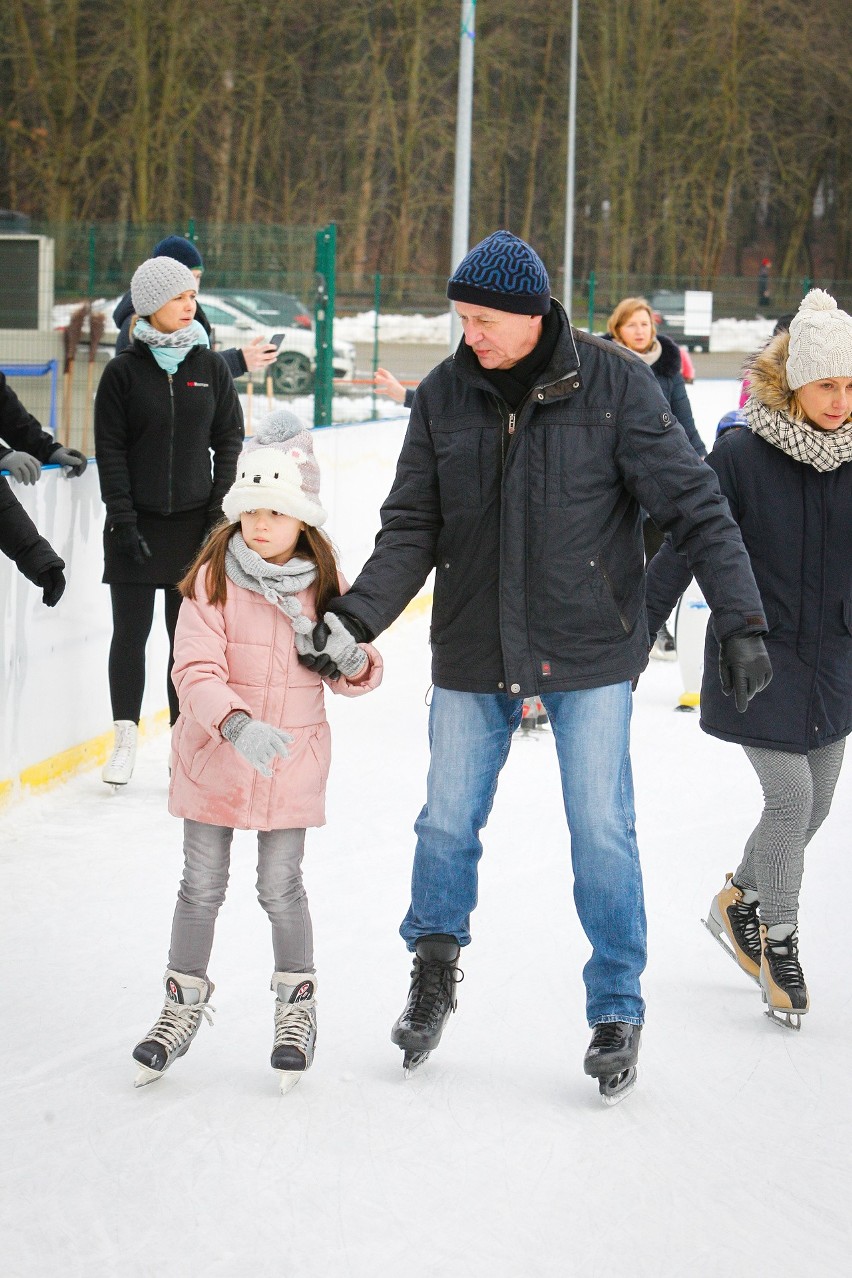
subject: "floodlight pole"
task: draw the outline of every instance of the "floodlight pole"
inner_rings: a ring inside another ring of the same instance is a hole
[[[567,153],[565,236],[564,273],[564,305],[570,318],[572,308],[574,236],[575,171],[576,107],[578,32],[578,8],[579,0],[572,0],[570,52],[568,132]]]
[[[454,193],[451,273],[465,256],[469,247],[469,228],[473,79],[476,0],[462,0],[461,15]],[[450,305],[450,351],[454,351],[461,337],[460,324],[454,308]]]

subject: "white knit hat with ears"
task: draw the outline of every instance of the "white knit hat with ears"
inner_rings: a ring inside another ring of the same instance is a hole
[[[247,441],[238,460],[236,480],[222,502],[223,513],[229,522],[237,522],[242,512],[258,509],[268,509],[296,518],[309,525],[319,527],[327,520],[327,514],[319,500],[320,471],[314,453],[310,430],[304,421],[286,408],[278,408],[261,422],[255,435]]]
[[[786,363],[787,380],[791,389],[795,390],[810,382],[832,378],[852,378],[852,317],[838,308],[836,300],[823,290],[816,288],[807,294],[790,324],[789,354]]]

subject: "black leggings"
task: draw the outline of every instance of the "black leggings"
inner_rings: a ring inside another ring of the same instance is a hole
[[[160,587],[144,584],[114,584],[110,586],[113,620],[113,634],[110,648],[108,669],[113,720],[128,720],[139,723],[145,683],[145,651],[152,624],[156,589],[163,589],[165,594],[165,619],[169,640],[169,655],[167,673],[167,691],[171,725],[176,722],[179,712],[178,698],[171,679],[175,628],[182,597],[174,585]]]

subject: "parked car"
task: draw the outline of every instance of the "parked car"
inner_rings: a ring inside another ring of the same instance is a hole
[[[313,320],[308,307],[297,297],[293,294],[268,290],[249,289],[220,289],[217,294],[276,331],[286,326],[313,329]]]
[[[223,295],[201,292],[197,297],[214,332],[214,349],[244,346],[254,336],[270,337],[273,332],[284,332],[277,359],[271,370],[274,391],[279,394],[296,395],[309,394],[313,388],[316,362],[315,339],[313,333],[303,328],[285,325],[277,327],[265,321],[261,321],[235,305]],[[335,340],[333,346],[332,366],[335,379],[351,379],[355,373],[356,353],[354,344]]]

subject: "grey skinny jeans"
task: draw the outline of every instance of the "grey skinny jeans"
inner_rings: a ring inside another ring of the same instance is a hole
[[[206,980],[217,914],[225,896],[228,883],[233,829],[188,820],[184,821],[184,869],[173,920],[169,958],[169,969]],[[301,874],[305,829],[258,831],[257,894],[271,922],[275,970],[298,973],[313,972],[313,937],[308,902]]]
[[[828,815],[844,756],[845,739],[803,755],[761,748],[743,747],[757,774],[764,794],[764,808],[760,821],[746,843],[741,864],[734,875],[735,885],[758,892],[760,920],[767,926],[796,923],[800,890],[803,876],[805,848]]]

